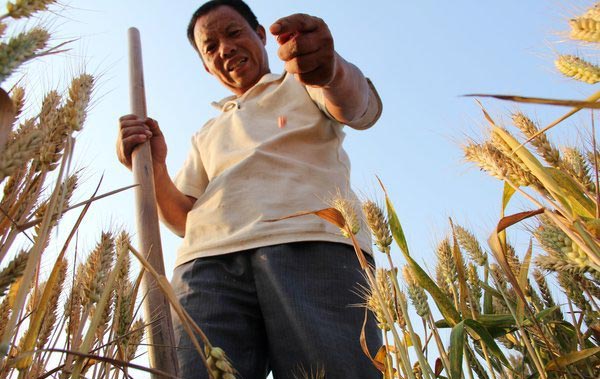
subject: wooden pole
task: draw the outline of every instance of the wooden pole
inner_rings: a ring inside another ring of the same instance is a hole
[[[137,229],[141,251],[155,270],[162,276],[165,272],[160,235],[154,183],[151,151],[149,141],[137,146],[132,155],[132,169],[135,182],[139,184],[135,191],[137,215]],[[175,344],[170,306],[168,301],[151,275],[144,274],[143,283],[147,293],[144,303],[145,319],[151,324],[148,336],[148,352],[151,367],[174,376],[178,376],[178,368],[175,350]],[[136,28],[129,28],[128,33],[129,40],[130,78],[130,100],[132,113],[141,118],[147,118],[140,35]],[[152,373],[152,379],[164,378]]]
[[[15,116],[15,112],[12,100],[9,96],[4,90],[0,88],[0,153],[3,151],[13,124]]]

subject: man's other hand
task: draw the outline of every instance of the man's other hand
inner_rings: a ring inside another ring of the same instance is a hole
[[[276,38],[279,44],[278,55],[285,63],[285,70],[296,77],[303,84],[312,86],[325,87],[333,81],[336,73],[336,63],[337,55],[334,50],[333,38],[327,25],[322,19],[304,14],[295,14],[278,20],[270,26],[270,31]]]

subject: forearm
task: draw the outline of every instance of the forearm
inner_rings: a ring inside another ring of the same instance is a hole
[[[335,53],[335,73],[333,78],[330,83],[322,87],[326,107],[330,114],[337,120],[344,124],[348,124],[360,117],[366,112],[369,103],[370,89],[366,79],[360,70],[354,65],[343,59],[339,54]]]
[[[163,223],[179,236],[183,237],[185,233],[185,227],[188,213],[192,208],[194,204],[194,199],[187,196],[177,189],[169,175],[165,164],[154,165],[154,178],[159,217]]]

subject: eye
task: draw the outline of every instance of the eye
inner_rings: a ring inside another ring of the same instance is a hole
[[[211,43],[212,44],[205,45],[204,52],[208,54],[214,51],[216,47],[216,45]]]
[[[230,31],[229,34],[230,37],[236,37],[240,35],[241,34],[241,30],[239,29],[234,29]]]

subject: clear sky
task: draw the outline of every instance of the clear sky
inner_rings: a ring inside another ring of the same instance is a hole
[[[448,216],[473,229],[482,239],[487,238],[498,219],[502,184],[462,161],[462,147],[468,136],[480,135],[485,124],[475,100],[460,95],[471,93],[499,93],[562,98],[583,98],[592,94],[594,88],[562,77],[552,66],[557,52],[570,53],[586,51],[567,41],[568,20],[594,2],[525,1],[397,1],[247,0],[265,28],[280,17],[299,12],[316,15],[324,19],[331,29],[338,53],[358,66],[375,84],[384,103],[383,116],[374,127],[366,131],[348,130],[345,146],[353,163],[352,181],[356,192],[370,196],[380,196],[375,177],[379,176],[386,185],[402,221],[413,254],[431,269],[434,246],[448,228]],[[64,86],[69,75],[85,70],[98,76],[98,84],[87,122],[77,141],[77,166],[83,168],[86,181],[79,195],[82,201],[104,173],[101,193],[133,183],[130,173],[117,162],[114,150],[118,117],[129,112],[127,68],[127,28],[134,25],[141,30],[148,114],[160,122],[169,146],[168,165],[173,176],[184,160],[194,132],[217,113],[209,104],[228,95],[225,88],[205,71],[185,35],[188,20],[201,1],[129,0],[73,0],[56,16],[41,19],[54,31],[56,43],[78,37],[67,56],[44,59],[43,64],[31,65],[33,78],[27,86],[41,91]],[[90,247],[98,239],[100,229],[121,226],[135,234],[133,191],[95,203],[80,235],[82,245]],[[582,141],[573,129],[590,117],[582,115],[557,128],[550,136],[573,142]],[[163,249],[169,277],[180,240],[163,228]],[[520,106],[546,125],[567,109]],[[485,99],[484,103],[498,121],[509,122],[509,114],[517,106]],[[267,44],[272,72],[281,72],[283,66],[277,57],[275,40],[269,35]],[[517,199],[514,210],[522,210],[530,205]]]

